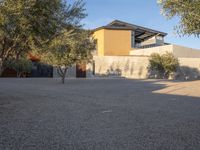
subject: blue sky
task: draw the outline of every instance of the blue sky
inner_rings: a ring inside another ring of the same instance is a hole
[[[157,5],[157,1],[155,0],[85,0],[86,4],[86,11],[88,15],[82,22],[86,25],[83,27],[91,29],[105,25],[112,21],[116,19],[127,22],[143,26],[150,28],[168,33],[168,35],[165,39],[165,42],[181,45],[189,47],[196,48],[200,49],[200,39],[190,36],[191,37],[184,36],[186,37],[180,37],[176,35],[174,30],[173,29],[174,26],[178,23],[178,19],[177,17],[170,20],[168,20],[164,17],[161,15],[159,6]]]

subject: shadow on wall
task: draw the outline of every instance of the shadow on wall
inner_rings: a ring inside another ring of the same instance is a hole
[[[133,78],[140,79],[138,78],[143,77],[144,71],[146,68],[142,66],[135,70],[134,65],[135,64],[132,64],[128,67],[121,69],[119,66],[112,64],[107,70],[105,73],[101,73],[99,72],[94,74],[95,76],[102,77],[112,77]],[[200,70],[199,70],[196,68],[194,68],[186,66],[179,66],[179,69],[178,67],[177,72],[171,75],[170,79],[181,80],[200,80]],[[147,75],[147,79],[167,79],[167,78],[163,76],[163,74],[156,71],[150,70],[148,67]],[[137,71],[137,76],[136,78],[134,73],[133,75],[134,71],[136,73]],[[130,74],[130,76],[126,76],[129,72]],[[101,66],[100,68],[102,68]]]
[[[179,80],[199,80],[200,78],[200,70],[199,70],[196,68],[194,68],[186,66],[179,66],[176,72],[172,74],[172,79]],[[148,69],[148,78],[151,79],[166,79],[165,75],[164,77],[163,75],[164,74],[157,71]]]
[[[95,72],[95,76],[102,77],[120,77],[127,78],[144,79],[146,78],[147,66],[145,65],[139,65],[138,67],[138,64],[134,62],[130,62],[130,60],[127,60],[123,62],[121,61],[113,61],[110,65],[106,64],[97,65],[97,67],[95,67],[97,72]]]
[[[111,66],[110,69],[107,70],[106,74],[109,76],[118,76],[118,77],[122,76],[122,70],[118,68],[117,69],[113,69]]]
[[[177,75],[176,78],[182,80],[199,80],[200,78],[200,70],[196,69],[198,68],[193,68],[186,66],[182,66],[180,67],[179,67],[177,71]]]

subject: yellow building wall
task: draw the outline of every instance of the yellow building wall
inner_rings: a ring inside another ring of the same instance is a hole
[[[94,39],[98,40],[97,41],[97,52],[98,56],[104,56],[104,29],[96,31],[95,31],[93,35]]]
[[[127,30],[116,30],[100,29],[102,30],[95,31],[94,35],[93,35],[96,40],[97,38],[97,44],[98,56],[120,56],[129,55],[130,49],[131,51],[131,31]]]
[[[105,46],[104,51],[104,55],[111,56],[120,56],[129,55],[129,53],[131,49],[131,31],[127,30],[105,30],[104,37],[105,38],[104,41]]]

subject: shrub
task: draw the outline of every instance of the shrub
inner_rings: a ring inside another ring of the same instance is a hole
[[[171,53],[168,52],[162,55],[158,54],[159,53],[154,53],[150,56],[149,63],[150,63],[149,67],[150,71],[155,73],[155,75],[158,75],[160,79],[161,78],[169,78],[169,75],[172,73],[176,72],[179,65],[178,59]]]
[[[31,60],[29,60],[25,58],[21,58],[17,60],[15,59],[7,59],[9,60],[5,61],[5,64],[4,64],[6,68],[14,69],[17,73],[17,77],[21,77],[26,75],[26,74],[31,72],[32,67],[32,63]]]

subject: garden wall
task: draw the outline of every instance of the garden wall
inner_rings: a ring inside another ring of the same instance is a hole
[[[94,56],[95,66],[95,72],[96,76],[118,76],[122,77],[140,79],[144,79],[149,77],[148,67],[149,63],[149,57],[129,56]],[[186,79],[184,78],[191,79],[196,79],[200,77],[200,58],[179,58],[180,67],[177,73],[177,78],[180,79]]]
[[[95,75],[98,76],[119,76],[129,78],[139,78],[137,79],[147,78],[148,73],[148,69],[147,68],[149,63],[148,58],[149,57],[144,57],[126,56],[96,56],[94,57],[95,65]]]

